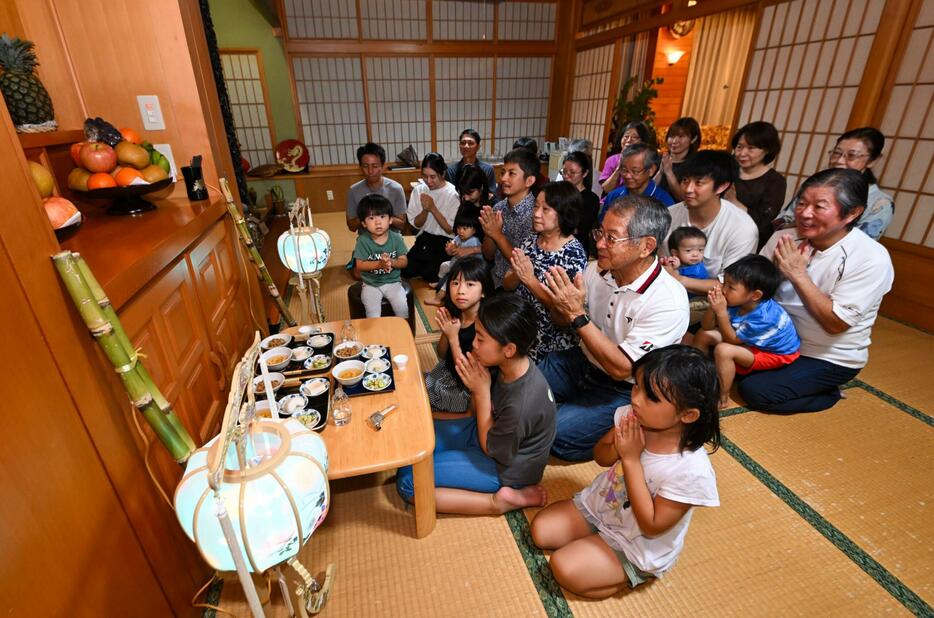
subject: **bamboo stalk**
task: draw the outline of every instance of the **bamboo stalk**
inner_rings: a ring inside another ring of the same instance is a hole
[[[172,422],[168,416],[157,404],[149,383],[144,379],[139,370],[141,366],[134,353],[127,351],[114,326],[119,320],[110,321],[101,306],[95,300],[88,283],[81,274],[77,258],[71,252],[65,251],[54,256],[53,261],[62,279],[64,284],[90,332],[110,361],[120,378],[132,404],[144,417],[157,436],[177,462],[184,463],[194,450],[193,442],[181,425]]]
[[[227,202],[227,207],[237,229],[241,242],[246,248],[251,261],[258,274],[260,280],[276,304],[281,315],[289,326],[293,326],[297,324],[286,306],[259,253],[246,226],[243,216],[233,199],[228,182],[226,178],[220,178],[219,184]]]
[[[74,260],[80,275],[86,284],[93,298],[101,309],[104,317],[112,326],[117,340],[130,358],[134,358],[137,353],[114,309],[107,296],[80,253],[73,253]],[[137,362],[137,370],[140,378],[144,382],[156,405],[165,415],[169,423],[180,437],[186,441],[190,449],[194,451],[197,447],[171,406],[160,390],[143,364]]]

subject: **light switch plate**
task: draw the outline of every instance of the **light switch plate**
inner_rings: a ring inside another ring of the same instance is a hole
[[[165,130],[165,124],[158,97],[155,95],[138,95],[137,98],[143,124],[144,130]]]
[[[165,156],[168,160],[171,168],[170,173],[174,180],[179,180],[179,175],[173,153],[170,144],[153,144],[153,148]]]

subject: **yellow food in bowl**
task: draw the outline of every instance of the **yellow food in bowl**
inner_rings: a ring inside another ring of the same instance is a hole
[[[283,355],[276,355],[268,358],[267,361],[267,365],[278,365],[287,362],[289,356]]]
[[[275,338],[267,342],[267,347],[270,348],[278,347],[282,346],[286,344],[286,340],[281,338]]]
[[[338,378],[345,380],[353,379],[359,376],[364,372],[358,369],[349,369],[338,374]]]

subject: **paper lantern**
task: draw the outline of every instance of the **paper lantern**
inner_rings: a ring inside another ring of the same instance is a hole
[[[310,274],[318,272],[324,269],[329,259],[331,251],[331,240],[326,231],[313,227],[296,227],[285,231],[280,236],[277,243],[278,251],[282,263],[293,272],[301,274]]]
[[[264,420],[255,423],[252,438],[241,439],[242,452],[238,455],[236,442],[232,442],[225,458],[223,478],[220,491],[247,566],[251,572],[262,572],[289,559],[297,554],[326,516],[329,505],[329,490],[327,478],[328,456],[323,440],[296,419],[282,421]],[[216,570],[235,571],[234,560],[218,519],[208,476],[208,464],[221,444],[220,434],[190,456],[184,476],[175,493],[175,506],[178,518],[187,535],[195,542],[205,560]],[[241,465],[241,461],[253,464]]]

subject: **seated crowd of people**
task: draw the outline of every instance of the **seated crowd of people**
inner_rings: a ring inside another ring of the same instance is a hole
[[[831,408],[841,397],[840,388],[867,364],[871,329],[895,275],[887,250],[877,241],[893,217],[893,199],[880,190],[871,169],[881,158],[885,138],[874,128],[855,129],[839,136],[824,168],[806,179],[786,205],[786,179],[772,167],[782,147],[774,125],[754,121],[735,132],[732,153],[698,149],[701,128],[693,118],[681,118],[669,127],[663,156],[651,144],[652,133],[641,121],[625,124],[601,172],[594,174],[588,141],[573,141],[555,181],[542,177],[535,141],[523,137],[505,157],[498,183],[492,167],[476,158],[482,137],[470,128],[460,135],[461,160],[449,167],[439,153],[428,153],[421,163],[421,179],[406,204],[402,186],[382,175],[386,151],[370,143],[356,151],[365,178],[349,189],[346,225],[360,234],[349,268],[363,280],[361,297],[368,317],[380,316],[383,297],[402,318],[409,312],[400,278],[422,278],[436,290],[439,362],[424,378],[435,419],[435,485],[439,512],[495,514],[548,502],[540,482],[550,454],[567,461],[594,460],[610,468],[571,500],[548,505],[531,523],[534,541],[552,551],[551,566],[559,583],[579,594],[602,598],[665,573],[678,557],[693,506],[718,505],[715,477],[703,444],[719,445],[719,409],[727,406],[734,381],[747,408],[774,413],[813,412]],[[397,475],[398,493],[411,502],[415,491],[410,467]],[[415,231],[414,245],[408,250],[400,232]]]

